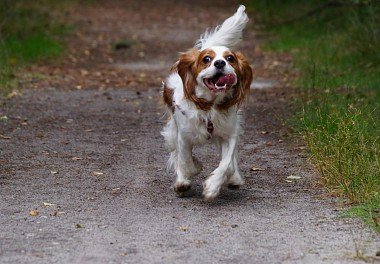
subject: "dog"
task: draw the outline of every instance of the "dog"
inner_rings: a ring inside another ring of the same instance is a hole
[[[212,30],[207,30],[200,38],[192,49],[180,54],[179,59],[173,66],[170,74],[163,83],[163,100],[166,106],[169,117],[168,121],[161,133],[170,152],[170,156],[167,165],[168,169],[176,172],[176,179],[173,190],[180,196],[186,196],[191,186],[191,177],[199,173],[202,169],[202,165],[192,154],[193,145],[202,145],[211,141],[219,147],[221,159],[219,165],[211,174],[204,183],[203,195],[206,200],[210,200],[218,196],[222,186],[226,185],[230,188],[235,189],[244,184],[244,180],[239,170],[237,160],[237,145],[239,136],[242,132],[242,117],[241,113],[242,107],[248,96],[253,76],[252,68],[242,53],[231,50],[242,40],[242,33],[249,19],[245,11],[245,7],[241,4],[235,14],[227,19],[219,26]]]

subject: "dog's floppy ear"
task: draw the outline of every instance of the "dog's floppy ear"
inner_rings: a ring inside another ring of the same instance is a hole
[[[235,52],[238,64],[239,70],[237,71],[238,79],[238,83],[236,89],[236,104],[240,105],[248,96],[250,90],[250,86],[253,78],[253,71],[249,63],[241,52]]]
[[[239,74],[238,79],[239,77],[239,85],[242,87],[238,87],[241,89],[243,100],[249,92],[250,91],[250,87],[253,77],[253,71],[250,65],[242,53],[236,51],[236,55],[240,70],[238,74]]]
[[[172,67],[175,67],[178,73],[182,80],[183,84],[185,97],[190,100],[192,94],[195,93],[196,79],[196,71],[195,66],[199,52],[194,49],[192,49],[186,52],[182,53],[181,52],[178,62]]]
[[[213,103],[206,100],[202,98],[197,98],[195,89],[197,83],[196,78],[197,74],[196,65],[198,58],[200,52],[196,49],[191,49],[188,51],[180,54],[179,62],[178,60],[174,66],[173,64],[172,70],[177,70],[178,73],[182,80],[185,98],[194,102],[199,109],[204,110],[209,110],[212,106]]]

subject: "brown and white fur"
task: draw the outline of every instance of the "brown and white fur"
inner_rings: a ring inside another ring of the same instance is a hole
[[[196,145],[201,145],[211,141],[218,145],[220,150],[221,160],[218,167],[214,170],[204,183],[203,195],[207,200],[215,198],[219,193],[222,186],[226,185],[232,188],[240,187],[245,181],[240,173],[237,162],[237,144],[241,129],[241,107],[248,95],[252,78],[252,70],[249,64],[242,54],[229,49],[240,42],[243,30],[248,21],[244,6],[240,6],[236,13],[213,31],[204,33],[193,48],[181,54],[178,61],[174,65],[163,86],[163,99],[168,108],[169,120],[161,133],[164,137],[170,152],[170,157],[168,161],[168,168],[175,171],[177,176],[173,189],[181,196],[186,194],[191,184],[191,177],[199,173],[203,166],[192,154],[192,148]]]

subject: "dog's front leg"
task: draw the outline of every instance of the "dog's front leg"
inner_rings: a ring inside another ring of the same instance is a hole
[[[220,142],[221,146],[221,153],[222,158],[220,162],[218,167],[214,170],[204,184],[204,189],[203,194],[206,200],[214,199],[219,193],[222,186],[227,180],[230,176],[235,174],[236,170],[238,174],[237,164],[235,155],[238,136],[234,135],[228,140],[223,140]]]
[[[195,174],[199,172],[199,170],[194,164],[192,156],[192,144],[179,132],[177,146],[178,156],[176,172],[177,176],[176,181],[174,185],[174,189],[177,194],[181,196],[185,194],[190,188],[191,184],[190,177]]]

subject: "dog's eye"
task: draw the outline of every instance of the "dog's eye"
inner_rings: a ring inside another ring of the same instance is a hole
[[[202,61],[205,63],[208,63],[212,61],[210,60],[212,60],[210,56],[205,56]]]
[[[230,55],[229,54],[226,58],[227,61],[230,62],[234,62],[236,60],[234,56]]]

